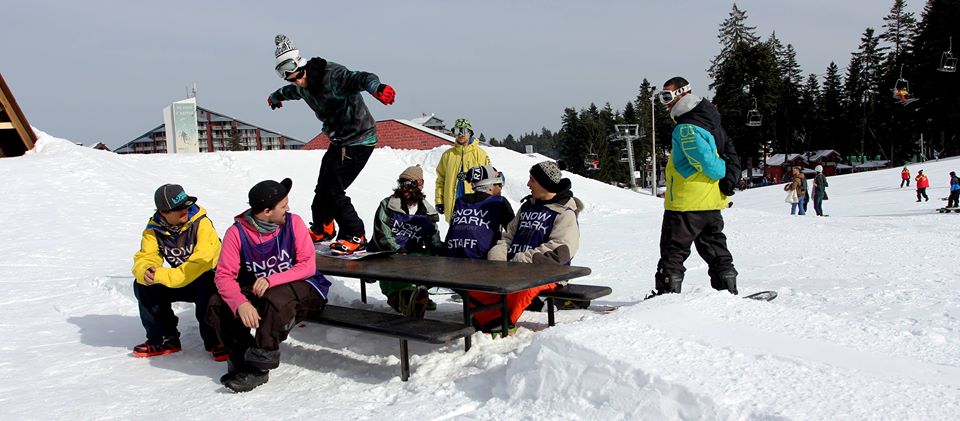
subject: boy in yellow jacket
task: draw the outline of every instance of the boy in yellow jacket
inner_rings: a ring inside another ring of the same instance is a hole
[[[216,293],[214,281],[214,270],[220,254],[221,244],[219,237],[204,209],[196,205],[197,198],[188,195],[180,185],[166,184],[156,190],[154,199],[157,210],[147,223],[142,235],[141,248],[135,255],[132,271],[135,278],[134,292],[139,304],[140,318],[146,331],[147,341],[134,347],[133,354],[138,357],[150,357],[178,352],[181,348],[177,326],[178,320],[172,309],[171,302],[191,302],[196,304],[196,314],[205,348],[218,361],[226,360],[227,353],[210,326],[205,322],[207,305],[212,295]],[[170,267],[163,266],[165,260]]]
[[[456,120],[453,130],[454,136],[456,136],[456,144],[444,152],[436,170],[436,210],[445,216],[447,222],[450,222],[456,200],[464,195],[474,192],[471,187],[464,179],[466,171],[474,167],[491,165],[490,160],[486,152],[479,147],[479,142],[475,137],[469,120],[461,118]]]

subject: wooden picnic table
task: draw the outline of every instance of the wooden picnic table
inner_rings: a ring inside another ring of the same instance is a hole
[[[317,254],[317,269],[326,275],[399,282],[464,291],[475,291],[497,294],[502,297],[498,304],[470,309],[469,296],[463,296],[464,324],[471,325],[471,313],[500,307],[503,337],[508,332],[509,318],[506,295],[535,287],[568,280],[589,275],[591,271],[588,267],[547,264],[536,264],[418,255],[397,255],[375,256],[366,259],[348,260]],[[466,346],[469,350],[470,343],[467,337]]]

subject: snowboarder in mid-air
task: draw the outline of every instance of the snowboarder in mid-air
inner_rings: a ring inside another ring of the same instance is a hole
[[[351,254],[366,247],[366,239],[363,223],[345,192],[365,166],[377,142],[375,122],[360,94],[364,90],[385,105],[394,104],[395,92],[391,86],[381,83],[376,74],[359,71],[352,71],[339,64],[316,57],[307,61],[284,34],[275,37],[276,49],[276,71],[281,78],[290,83],[270,94],[267,101],[272,110],[282,106],[282,101],[303,99],[315,113],[316,117],[324,123],[323,131],[329,138],[330,144],[322,159],[312,206],[311,238],[317,243],[338,239],[329,246],[335,254]],[[335,222],[340,230],[338,237]]]

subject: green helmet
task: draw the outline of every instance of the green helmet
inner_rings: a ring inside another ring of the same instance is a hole
[[[472,129],[470,121],[464,118],[460,118],[455,121],[454,126],[454,127],[459,128],[468,129]]]

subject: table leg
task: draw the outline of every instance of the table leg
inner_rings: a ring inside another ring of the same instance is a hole
[[[366,304],[367,303],[366,290],[366,283],[364,279],[360,279],[360,285],[361,283],[360,289],[361,301]]]
[[[405,382],[409,379],[409,355],[407,341],[404,339],[400,339],[401,353],[401,380]]]
[[[509,333],[509,316],[507,300],[507,294],[500,294],[501,300],[500,306],[501,308],[502,325],[501,338],[507,337]]]
[[[462,299],[463,307],[464,323],[467,327],[472,325],[472,312],[470,306],[470,299],[468,291],[463,291]],[[471,347],[472,343],[472,339],[469,335],[464,337],[465,347],[465,352],[469,351]]]

